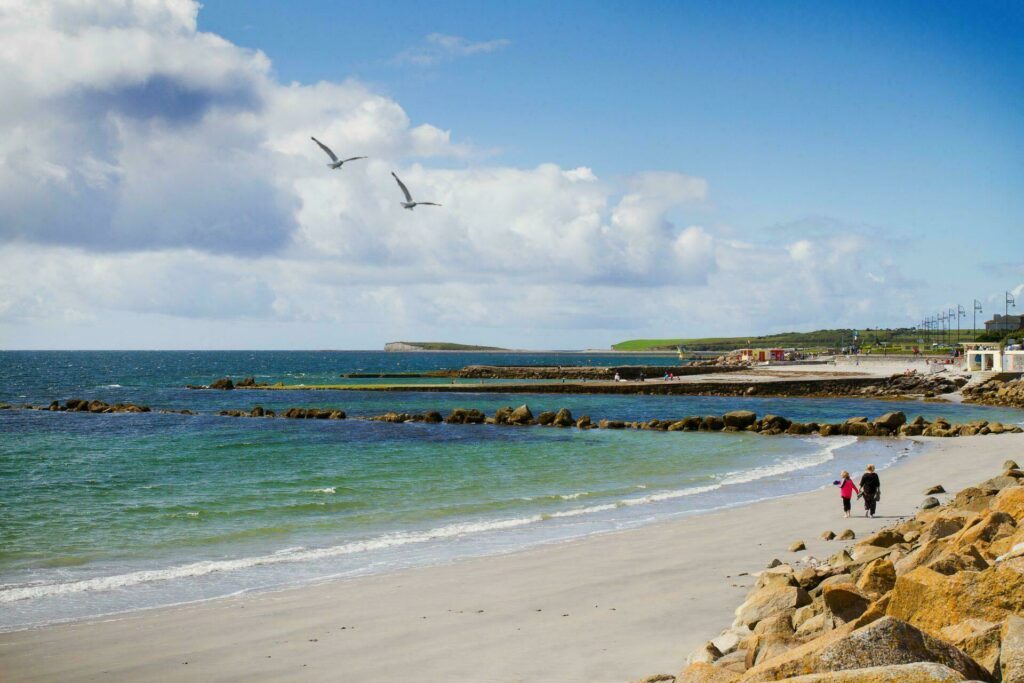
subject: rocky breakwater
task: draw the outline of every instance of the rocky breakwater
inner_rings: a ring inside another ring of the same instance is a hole
[[[641,378],[659,378],[669,373],[677,377],[735,371],[740,368],[696,365],[674,366],[624,366],[602,367],[572,366],[505,366],[471,365],[458,369],[428,371],[423,376],[475,379],[546,380],[613,380],[617,374],[623,380],[637,380]]]
[[[796,422],[782,416],[769,414],[759,418],[754,412],[744,410],[732,411],[723,415],[710,415],[640,421],[601,419],[595,422],[588,415],[575,418],[568,408],[542,412],[535,416],[527,404],[515,408],[508,406],[500,408],[490,418],[479,409],[455,408],[445,419],[437,412],[422,414],[390,412],[367,419],[394,423],[415,422],[444,422],[450,424],[481,424],[519,426],[575,427],[579,429],[629,429],[671,432],[691,432],[695,431],[732,432],[744,431],[767,435],[875,436],[879,437],[916,436],[956,437],[1024,431],[1019,427],[981,420],[965,424],[951,423],[942,417],[930,422],[919,416],[908,422],[903,412],[888,412],[876,418],[854,417],[838,423]]]
[[[1024,409],[1024,378],[1019,378],[1008,380],[1001,380],[997,378],[978,384],[966,387],[962,391],[965,402],[1020,408]]]
[[[745,601],[735,610],[735,622],[691,655],[687,666],[676,676],[663,674],[646,680],[682,683],[748,683],[783,680],[813,683],[832,681],[855,683],[980,680],[1024,683],[1024,474],[1014,461],[1006,461],[1003,473],[974,487],[964,489],[944,505],[930,505],[914,517],[869,536],[821,561],[809,556],[788,565],[775,560],[761,573]]]

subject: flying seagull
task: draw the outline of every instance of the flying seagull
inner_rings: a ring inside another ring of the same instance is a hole
[[[328,163],[327,166],[332,169],[338,169],[342,167],[344,163],[361,159],[366,159],[367,157],[363,156],[359,156],[348,158],[343,160],[339,160],[332,150],[314,137],[310,138],[329,156],[333,163]]]
[[[406,187],[393,171],[392,174],[402,191],[405,197],[406,201],[401,203],[404,209],[413,210],[418,205],[422,205],[441,206],[441,204],[430,202],[417,202],[413,201],[409,191]]]

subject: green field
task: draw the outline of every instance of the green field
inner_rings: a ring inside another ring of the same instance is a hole
[[[727,351],[744,348],[793,348],[809,350],[824,350],[851,345],[854,329],[829,329],[809,332],[788,332],[762,336],[661,339],[641,339],[624,341],[613,345],[613,350],[626,351],[673,350],[679,347],[686,351]],[[955,328],[948,338],[937,332],[926,333],[910,328],[893,329],[857,329],[859,347],[867,353],[894,353],[911,352],[914,346],[930,347],[933,342],[941,344],[947,338],[954,344],[957,336]],[[971,341],[975,335],[971,330],[960,330],[960,341]],[[918,339],[925,339],[924,344],[919,344]]]

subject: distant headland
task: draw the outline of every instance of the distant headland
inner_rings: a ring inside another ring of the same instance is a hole
[[[413,342],[399,341],[385,344],[384,351],[389,352],[441,351],[494,351],[499,352],[510,350],[505,348],[486,346],[462,344],[447,342]]]

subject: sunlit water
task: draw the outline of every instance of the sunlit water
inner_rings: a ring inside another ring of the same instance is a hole
[[[913,453],[912,443],[899,440],[680,433],[379,423],[360,420],[304,421],[223,418],[214,414],[222,408],[337,406],[354,418],[395,410],[414,412],[465,406],[487,410],[527,402],[535,412],[562,407],[594,418],[645,419],[721,413],[738,408],[781,414],[797,420],[833,421],[892,410],[961,420],[982,417],[1016,423],[1024,418],[1018,411],[954,405],[843,400],[641,396],[496,395],[411,392],[195,392],[182,387],[227,375],[272,381],[326,383],[346,372],[405,372],[478,363],[604,364],[624,361],[573,355],[548,358],[462,354],[304,353],[26,353],[0,352],[0,401],[42,403],[76,397],[143,403],[156,408],[191,408],[201,415],[149,414],[102,415],[0,410],[0,628],[13,628],[313,581],[503,552],[812,489],[830,482],[839,469],[859,470],[870,461],[883,467]],[[631,362],[653,364],[655,359],[644,357]]]

